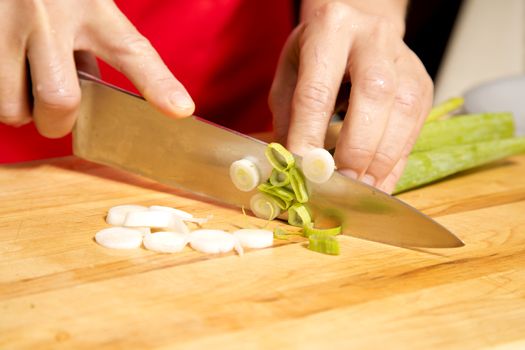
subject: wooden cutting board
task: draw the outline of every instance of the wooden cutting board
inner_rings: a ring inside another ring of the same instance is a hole
[[[525,156],[518,156],[454,177],[431,186],[404,194],[399,197],[435,218],[466,242],[462,249],[410,250],[342,236],[342,254],[336,257],[313,253],[306,249],[302,238],[276,242],[273,248],[247,252],[243,258],[233,254],[210,256],[188,250],[178,254],[158,254],[144,250],[118,251],[103,248],[93,241],[94,233],[105,227],[104,216],[109,207],[127,203],[169,205],[193,212],[197,216],[215,216],[206,226],[230,230],[251,225],[262,226],[264,221],[244,217],[239,210],[201,201],[191,196],[125,173],[70,157],[50,161],[0,167],[0,349],[149,349],[153,348],[210,349],[352,348],[359,349],[525,349]]]

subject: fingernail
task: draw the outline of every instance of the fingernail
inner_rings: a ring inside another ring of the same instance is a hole
[[[357,180],[358,176],[356,172],[350,169],[342,169],[338,171],[345,176],[355,180]]]
[[[368,174],[365,174],[361,180],[364,183],[371,186],[374,186],[375,182],[376,181],[374,177]]]
[[[192,110],[195,108],[193,100],[186,93],[178,91],[176,91],[171,94],[170,99],[171,104],[178,110],[185,111]]]

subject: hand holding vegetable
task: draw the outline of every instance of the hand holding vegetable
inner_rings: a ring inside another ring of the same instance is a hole
[[[175,79],[152,46],[133,26],[111,0],[57,0],[53,1],[33,0],[6,0],[0,2],[0,11],[3,19],[0,25],[0,70],[2,74],[0,81],[0,122],[15,126],[26,124],[33,118],[40,133],[48,137],[62,137],[72,129],[80,100],[80,92],[76,68],[94,74],[98,72],[94,56],[98,56],[123,73],[132,81],[145,98],[166,114],[175,117],[191,116],[195,106],[182,84]],[[29,71],[25,68],[27,60]]]
[[[404,29],[403,20],[405,1],[346,2],[322,1],[305,1],[302,16],[302,22],[291,35],[284,48],[269,99],[274,118],[277,135],[281,142],[285,141],[291,151],[301,154],[314,147],[322,147],[327,126],[334,111],[342,82],[351,82],[352,86],[349,98],[349,105],[345,120],[337,145],[335,157],[338,169],[347,176],[360,179],[387,192],[392,191],[403,170],[408,156],[432,103],[432,82],[418,58],[402,41]],[[359,7],[349,5],[356,3]]]

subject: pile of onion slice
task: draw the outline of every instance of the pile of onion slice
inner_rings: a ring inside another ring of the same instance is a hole
[[[230,233],[222,230],[210,229],[198,229],[191,232],[186,223],[190,222],[200,225],[207,222],[211,217],[203,218],[196,218],[190,213],[174,208],[162,206],[121,205],[110,208],[105,221],[113,227],[103,229],[96,233],[95,238],[96,242],[104,247],[114,249],[136,249],[142,246],[148,250],[163,253],[174,253],[182,251],[187,245],[199,252],[210,254],[226,253],[235,250],[239,255],[243,255],[245,248],[257,249],[273,246],[273,231],[258,229],[243,229]]]

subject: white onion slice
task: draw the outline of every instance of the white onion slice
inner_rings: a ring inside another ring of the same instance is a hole
[[[189,234],[190,232],[189,228],[188,227],[183,221],[183,220],[177,217],[173,217],[173,218],[172,222],[168,228],[171,231],[178,232],[184,234]]]
[[[184,219],[185,222],[190,222],[195,223],[200,225],[205,223],[212,219],[213,217],[213,215],[208,215],[207,217],[203,218],[195,218],[195,217],[188,219]]]
[[[235,237],[231,234],[221,230],[201,229],[202,230],[197,230],[190,233],[189,241],[192,248],[200,252],[205,253],[213,254],[224,253],[231,251],[234,247],[237,241]]]
[[[106,222],[110,225],[116,226],[120,226],[124,225],[124,222],[127,214],[131,212],[143,211],[147,211],[148,209],[147,207],[140,205],[118,205],[120,206],[115,206],[109,209],[108,213],[106,217]]]
[[[143,239],[143,234],[139,231],[134,229],[119,227],[113,227],[109,228],[103,229],[96,233],[95,238],[96,242],[101,245],[107,248],[118,249],[133,249],[138,248],[141,246]]]
[[[173,214],[179,218],[183,220],[189,219],[193,218],[193,215],[185,211],[170,207],[153,205],[149,207],[150,210],[157,211],[165,211]]]
[[[165,253],[173,253],[182,251],[186,245],[188,241],[188,235],[183,233],[177,232],[158,232],[145,236],[143,242],[146,249],[153,251]]]
[[[129,227],[140,227],[163,228],[169,228],[174,225],[178,225],[176,221],[181,219],[176,218],[173,214],[165,211],[153,211],[149,210],[147,211],[143,211],[129,212],[126,216],[126,218],[124,222],[124,226]]]
[[[250,208],[253,213],[257,217],[268,220],[272,220],[279,216],[281,212],[281,210],[275,201],[270,197],[262,193],[258,193],[251,197],[250,202]]]
[[[248,192],[254,189],[260,182],[260,178],[259,171],[256,165],[251,161],[247,159],[243,159],[235,161],[231,164],[229,174],[230,172],[230,177],[233,183],[239,190],[243,191]]]
[[[138,231],[142,233],[144,237],[145,236],[151,234],[151,228],[149,227],[133,227],[133,229]]]
[[[214,217],[212,216],[214,215],[208,215],[207,217],[203,218],[197,218],[195,217],[191,214],[182,210],[177,209],[175,208],[163,206],[154,206],[156,205],[148,207],[150,210],[159,211],[164,211],[172,213],[177,217],[186,222],[191,222],[199,224],[203,224],[207,222]]]
[[[239,241],[242,246],[246,248],[258,249],[263,248],[269,247],[273,245],[273,232],[268,230],[260,229],[241,229],[232,233]]]
[[[243,246],[242,247],[240,240],[236,238],[234,246],[234,250],[236,251],[239,256],[243,256],[244,255],[244,251]]]
[[[302,170],[306,178],[312,182],[317,183],[323,183],[329,180],[333,173],[335,168],[335,163],[333,158],[331,154],[326,150],[322,148],[314,148],[306,153],[302,158],[302,162],[301,164]]]

